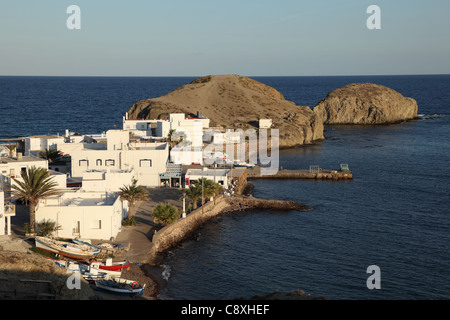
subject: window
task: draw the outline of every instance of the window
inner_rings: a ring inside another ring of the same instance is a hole
[[[79,160],[79,166],[82,167],[88,167],[89,163],[89,161],[87,160]]]
[[[140,162],[140,167],[152,167],[152,160],[150,159],[141,159]]]
[[[80,232],[80,221],[73,221],[72,233],[75,234],[79,234]]]
[[[101,159],[97,159],[96,161],[96,165],[98,166],[102,166],[102,160]]]
[[[108,159],[106,160],[105,161],[105,166],[113,166],[115,165],[115,161],[112,159]]]
[[[101,229],[101,220],[91,220],[90,225],[92,230],[93,229]]]

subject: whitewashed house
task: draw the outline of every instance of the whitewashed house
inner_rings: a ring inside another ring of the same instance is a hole
[[[56,149],[58,144],[62,144],[65,140],[65,136],[53,135],[40,135],[34,136],[24,137],[25,152],[23,154],[28,155],[38,156],[39,152],[43,151],[46,149]]]
[[[109,193],[114,192],[119,192],[121,187],[123,187],[132,183],[133,178],[136,178],[135,171],[133,170],[120,170],[107,168],[106,170],[99,170],[93,169],[84,171],[82,178],[82,190],[86,192],[100,192],[100,191]]]
[[[189,188],[191,181],[193,181],[204,178],[211,180],[221,185],[227,190],[232,180],[230,176],[231,169],[218,169],[216,168],[212,169],[205,167],[197,169],[188,169],[185,174],[185,188]]]
[[[54,221],[61,228],[56,232],[55,236],[66,238],[81,238],[105,240],[110,240],[116,237],[120,230],[123,218],[127,216],[128,208],[127,202],[122,202],[117,194],[113,193],[93,192],[83,192],[80,190],[76,192],[65,192],[59,196],[47,198],[39,201],[36,212],[36,221],[49,220]]]
[[[209,128],[210,121],[211,120],[198,114],[196,118],[186,118],[185,113],[177,113],[169,114],[169,119],[129,119],[127,112],[123,118],[123,130],[128,130],[137,136],[160,138],[166,138],[171,130],[189,131],[191,136],[202,135],[202,131]],[[194,128],[199,122],[201,125],[200,133],[194,132]]]
[[[17,179],[21,177],[21,172],[24,171],[33,166],[37,167],[48,168],[48,161],[44,159],[33,156],[23,156],[18,152],[16,157],[0,157],[0,188],[3,188],[4,190],[9,189],[8,185],[9,185],[13,182],[13,178]]]
[[[159,185],[159,174],[165,172],[169,154],[169,147],[167,143],[151,143],[131,142],[129,131],[121,130],[109,130],[106,134],[106,143],[93,144],[96,148],[90,148],[90,145],[84,145],[83,149],[71,152],[71,173],[72,177],[83,177],[86,171],[93,170],[106,172],[107,170],[120,172],[125,174],[123,179],[128,181],[129,185],[128,177],[130,172],[134,171],[134,177],[138,180],[138,184],[143,186],[152,187]]]

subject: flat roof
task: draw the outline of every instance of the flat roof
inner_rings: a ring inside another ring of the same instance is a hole
[[[206,170],[198,169],[188,169],[185,175],[187,176],[191,175],[200,176],[225,176],[231,171],[228,169],[210,169]]]
[[[7,156],[9,157],[1,157],[0,160],[0,165],[2,162],[7,163],[25,162],[36,161],[48,161],[45,159],[33,156],[22,156],[22,158],[20,160],[16,157],[11,158],[11,157]]]
[[[93,206],[91,207],[100,206],[112,206],[117,199],[118,195],[107,196],[103,193],[96,192],[94,193],[84,192],[82,193],[65,193],[61,196],[65,198],[58,206],[65,206],[69,207],[78,206]],[[52,197],[47,199],[56,199]],[[50,204],[47,206],[56,206]],[[95,194],[95,196],[91,195]]]
[[[50,139],[61,138],[65,138],[64,136],[58,135],[37,135],[33,136],[27,136],[22,138],[39,138]]]

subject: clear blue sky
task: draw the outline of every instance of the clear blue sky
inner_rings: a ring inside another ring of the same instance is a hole
[[[450,73],[450,0],[419,1],[415,0],[320,0],[312,1],[290,0],[229,0],[225,1],[209,0],[131,0],[127,1],[117,0],[0,0],[0,75],[161,76],[198,76],[210,74],[237,74],[249,76],[417,74]],[[381,8],[381,30],[370,30],[366,28],[367,7],[374,4]],[[81,30],[70,30],[66,27],[67,7],[74,4],[81,8]]]

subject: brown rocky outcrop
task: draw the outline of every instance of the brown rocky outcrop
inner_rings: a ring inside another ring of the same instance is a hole
[[[405,97],[398,92],[385,86],[369,83],[360,83],[358,84],[350,84],[331,92],[315,106],[314,111],[322,120],[324,124],[378,124],[393,123],[413,119],[417,117],[417,112],[418,108],[417,103],[414,99]]]
[[[180,87],[162,97],[138,101],[128,110],[128,118],[133,119],[160,119],[167,118],[170,113],[184,113],[188,116],[194,116],[198,113],[210,119],[210,126],[234,129],[258,128],[258,119],[272,119],[272,128],[279,129],[280,143],[280,148],[308,144],[316,140],[323,139],[323,124],[319,116],[306,106],[297,106],[294,102],[286,100],[280,92],[273,88],[250,78],[237,75],[211,75],[196,79],[189,84]]]

